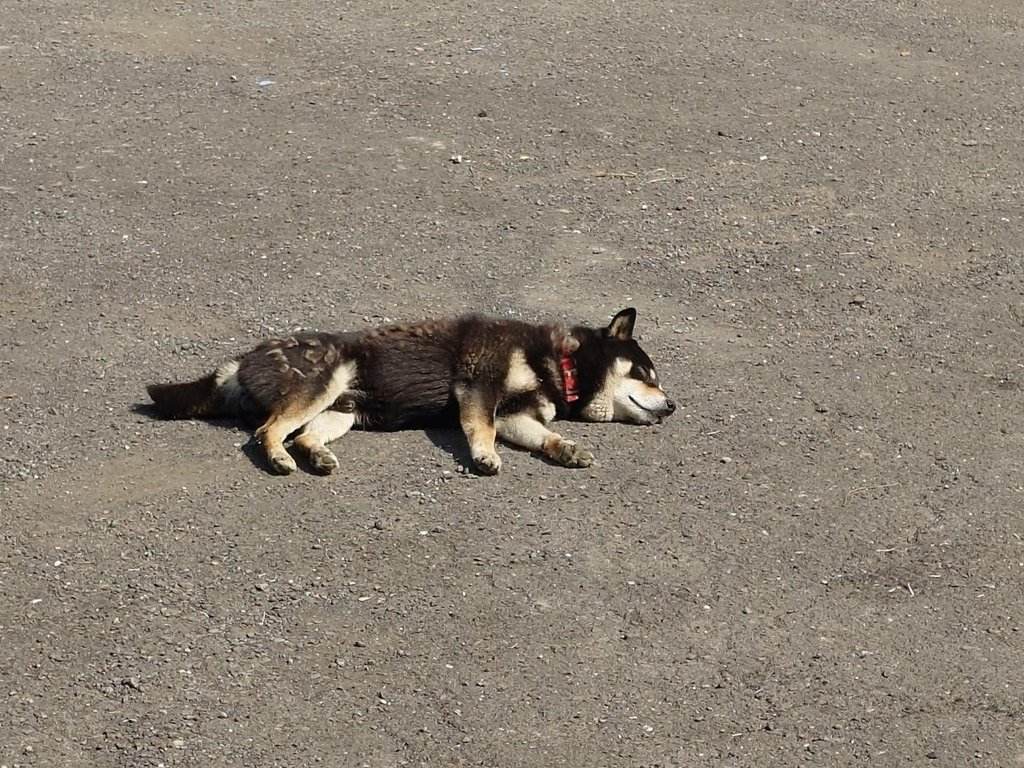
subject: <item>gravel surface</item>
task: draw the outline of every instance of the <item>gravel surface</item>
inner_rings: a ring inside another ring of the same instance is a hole
[[[1016,0],[911,0],[505,4],[130,0],[120,3],[0,2],[0,766],[22,766],[472,766],[503,767],[1024,766],[1020,729],[1024,683],[1024,430],[1020,414],[1024,373],[1024,12]],[[599,456],[599,467],[569,472],[507,447],[500,477],[461,474],[461,437],[451,432],[353,433],[334,445],[343,467],[334,477],[267,475],[240,425],[153,421],[141,408],[147,381],[191,377],[262,337],[298,327],[351,329],[466,310],[601,323],[625,305],[639,308],[638,329],[680,411],[662,426],[564,425]]]

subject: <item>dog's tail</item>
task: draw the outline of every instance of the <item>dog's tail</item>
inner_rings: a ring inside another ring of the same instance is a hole
[[[220,365],[216,371],[196,380],[182,383],[166,383],[150,384],[146,388],[158,414],[164,419],[194,419],[236,414],[242,390],[237,380],[238,360]]]

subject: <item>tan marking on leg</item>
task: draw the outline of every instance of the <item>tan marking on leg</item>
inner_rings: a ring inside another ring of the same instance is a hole
[[[498,417],[495,422],[498,434],[503,440],[531,450],[540,451],[553,460],[567,467],[589,467],[595,462],[593,454],[581,448],[575,443],[550,430],[533,416],[526,413],[516,413]]]
[[[308,454],[310,462],[317,471],[323,474],[328,474],[338,467],[339,463],[336,457],[326,444],[340,438],[351,429],[355,421],[355,413],[344,413],[333,410],[326,410],[314,417],[294,440],[294,445]]]
[[[504,386],[506,393],[511,394],[536,389],[540,382],[536,374],[527,362],[525,355],[522,350],[517,349],[512,352],[509,361]]]
[[[297,468],[294,460],[285,449],[283,441],[292,430],[285,428],[281,417],[289,412],[285,410],[283,414],[275,414],[270,416],[265,423],[256,430],[255,437],[263,444],[269,463],[279,474],[289,474]]]
[[[335,400],[347,390],[355,375],[356,366],[354,362],[345,362],[335,368],[326,386],[311,398],[291,399],[281,403],[271,416],[256,432],[256,437],[261,440],[271,464],[280,474],[288,474],[296,469],[295,463],[284,447],[284,441],[288,435],[308,423],[315,417],[329,407]]]
[[[495,442],[496,432],[494,418],[494,406],[486,404],[478,391],[468,390],[457,394],[460,408],[460,423],[468,441],[471,455],[478,469],[485,474],[495,474],[500,470],[502,462],[495,450]]]

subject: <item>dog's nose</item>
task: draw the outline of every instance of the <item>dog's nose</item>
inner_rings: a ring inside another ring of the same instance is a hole
[[[676,405],[674,401],[670,399],[666,399],[665,408],[668,414],[673,413],[676,409]]]

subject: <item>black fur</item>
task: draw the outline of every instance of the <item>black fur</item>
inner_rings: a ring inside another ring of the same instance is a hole
[[[147,386],[147,391],[153,401],[157,412],[161,417],[179,419],[202,418],[217,415],[222,407],[216,384],[216,374],[210,374],[194,381],[177,384],[151,384]]]

